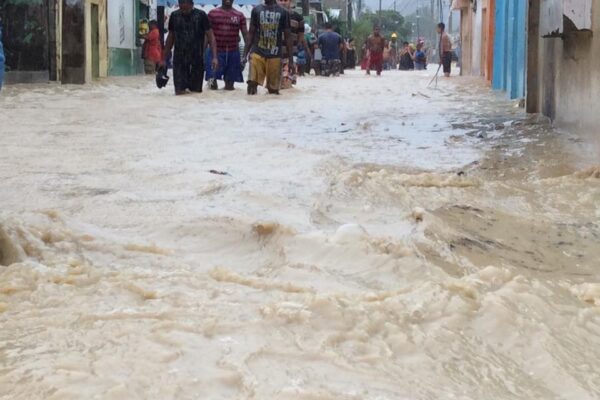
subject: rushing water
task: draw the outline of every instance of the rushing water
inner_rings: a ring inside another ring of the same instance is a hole
[[[0,399],[369,399],[597,399],[600,392],[600,140],[586,133],[557,132],[542,118],[528,116],[477,81],[464,78],[441,80],[438,90],[427,89],[428,74],[391,72],[379,79],[356,73],[337,79],[308,78],[281,96],[248,98],[242,90],[176,98],[141,78],[130,78],[82,87],[52,86],[7,87],[0,100]]]

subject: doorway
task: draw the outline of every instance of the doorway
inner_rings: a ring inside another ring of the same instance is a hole
[[[100,75],[100,65],[99,44],[99,8],[97,4],[91,4],[91,36],[92,58],[92,78],[97,79]]]

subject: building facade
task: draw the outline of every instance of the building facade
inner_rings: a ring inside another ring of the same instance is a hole
[[[52,47],[56,47],[57,67],[56,76],[51,76],[51,80],[57,80],[63,83],[80,84],[92,81],[93,79],[107,76],[108,57],[107,46],[108,37],[106,12],[107,0],[63,0],[57,3],[56,14],[56,41]]]
[[[600,124],[600,114],[595,110],[600,98],[600,38],[593,34],[600,31],[600,0],[453,0],[453,8],[461,11],[462,75],[484,76],[494,89],[504,91],[510,99],[525,99],[526,108],[529,113],[541,113],[549,117],[560,126],[593,130]]]
[[[0,5],[0,13],[5,27],[4,40],[6,55],[6,83],[28,83],[54,81],[69,84],[80,84],[111,75],[131,75],[143,72],[143,63],[141,57],[141,43],[138,33],[139,20],[149,18],[151,0],[1,0]]]
[[[109,0],[107,10],[108,28],[108,52],[109,56],[108,75],[115,76],[122,76],[133,75],[143,73],[143,64],[140,39],[138,33],[139,25],[139,21],[143,19],[147,20],[149,16],[147,9],[148,1],[116,0]]]
[[[597,110],[600,99],[600,32],[600,2],[589,0],[530,0],[528,22],[529,26],[528,53],[529,72],[527,83],[527,111],[543,113],[553,119],[560,126],[594,132],[600,124],[600,114]]]
[[[467,75],[483,76],[488,80],[494,89],[505,91],[510,99],[524,98],[525,94],[527,71],[527,30],[528,4],[527,0],[454,0],[453,9],[459,9],[461,13],[461,74]]]

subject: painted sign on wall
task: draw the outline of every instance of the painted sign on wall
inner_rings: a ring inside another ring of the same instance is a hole
[[[135,39],[134,35],[136,28],[134,18],[134,11],[132,2],[127,0],[110,0],[108,3],[107,15],[108,13],[108,44],[110,48],[117,48],[130,49],[135,48]]]

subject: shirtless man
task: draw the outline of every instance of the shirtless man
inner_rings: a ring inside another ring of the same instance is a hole
[[[367,40],[367,49],[369,53],[369,63],[366,70],[368,75],[370,75],[370,70],[372,69],[376,70],[378,76],[380,76],[383,68],[383,55],[385,44],[385,39],[381,35],[379,26],[374,26],[373,33]]]
[[[451,72],[452,52],[452,43],[450,37],[445,30],[445,24],[441,21],[437,26],[437,31],[440,35],[440,47],[439,51],[441,56],[440,58],[440,62],[443,66],[444,77],[450,77]]]

